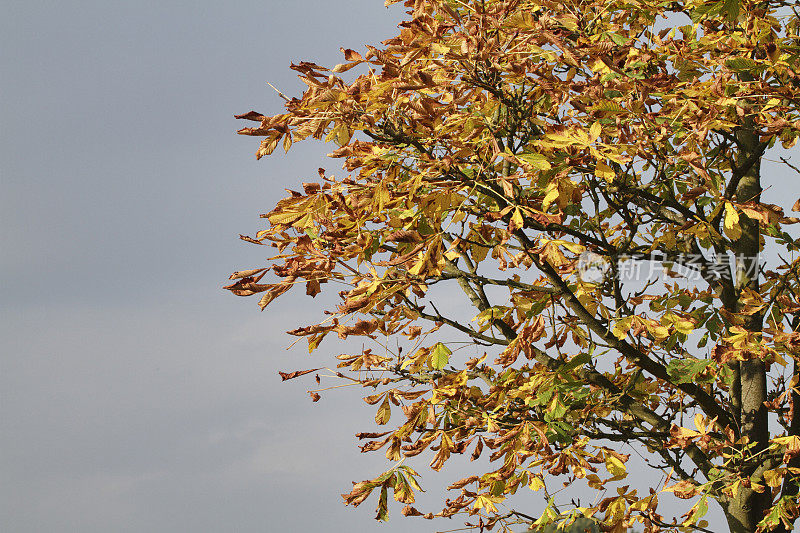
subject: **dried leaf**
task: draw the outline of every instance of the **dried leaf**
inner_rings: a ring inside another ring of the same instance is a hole
[[[281,376],[281,380],[284,381],[296,378],[300,376],[320,370],[322,368],[317,368],[313,369],[300,371],[295,371],[288,373],[279,371],[279,375]]]

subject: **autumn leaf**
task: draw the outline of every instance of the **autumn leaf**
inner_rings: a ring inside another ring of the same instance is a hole
[[[287,373],[285,372],[279,372],[282,381],[291,380],[303,375],[321,370],[321,368],[312,369],[300,371],[295,371]]]
[[[613,182],[615,175],[614,170],[610,167],[603,161],[598,161],[596,166],[595,175],[600,178],[604,180],[609,182]]]
[[[379,408],[375,417],[376,423],[380,425],[384,425],[388,423],[391,415],[391,406],[387,394],[384,399]]]
[[[665,488],[664,491],[674,493],[676,497],[683,499],[689,499],[695,496],[700,492],[696,484],[688,480],[682,480],[669,487]]]
[[[430,361],[432,368],[439,370],[443,369],[448,364],[450,356],[453,352],[442,343],[438,342],[433,348],[430,355]]]
[[[725,205],[724,229],[727,236],[733,240],[737,240],[741,237],[742,231],[739,222],[739,215],[734,206],[730,202],[726,202]]]
[[[344,54],[345,60],[350,61],[363,61],[363,57],[357,52],[351,49],[340,48],[340,51]]]
[[[552,166],[545,155],[538,153],[532,153],[528,152],[526,153],[522,153],[517,155],[518,158],[535,169],[544,171],[549,170],[553,167]]]
[[[614,479],[621,479],[627,476],[627,470],[623,460],[627,460],[626,457],[614,452],[607,452],[605,456],[605,466]]]

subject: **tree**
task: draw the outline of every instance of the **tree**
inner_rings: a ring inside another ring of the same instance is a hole
[[[722,508],[731,532],[790,531],[797,516],[800,475],[800,286],[798,248],[782,206],[762,202],[762,196],[780,197],[781,186],[760,171],[766,156],[776,159],[800,137],[800,15],[789,0],[406,0],[408,17],[395,37],[362,53],[343,48],[344,62],[330,69],[306,61],[291,67],[308,87],[300,98],[286,98],[285,113],[267,116],[253,111],[237,117],[259,123],[238,133],[262,137],[257,158],[308,137],[337,144],[330,157],[343,159],[346,178],[319,169],[319,183],[305,183],[263,216],[269,225],[245,240],[277,249],[264,267],[234,273],[228,289],[240,296],[259,294],[261,309],[300,284],[312,298],[329,282],[343,288],[340,304],[322,322],[289,331],[316,350],[325,337],[365,338],[364,350],[339,356],[331,377],[366,388],[382,432],[361,432],[362,451],[383,450],[396,465],[380,476],[356,484],[343,499],[354,506],[378,492],[378,519],[386,519],[390,491],[408,516],[423,514],[413,507],[417,473],[402,459],[427,452],[436,471],[455,453],[476,458],[476,473],[452,484],[454,495],[436,516],[468,515],[470,525],[507,528],[520,517],[541,525],[591,515],[612,532],[640,523],[649,531],[710,531],[702,519],[712,500]],[[529,517],[512,506],[512,495],[524,490],[544,491],[552,480],[587,485],[601,496],[571,503],[552,498],[541,517]],[[628,443],[647,456],[647,465],[664,476],[657,486],[632,488],[622,447]],[[683,516],[662,516],[657,505],[667,492],[687,501]],[[637,278],[632,265],[673,265],[662,277]],[[448,303],[457,293],[473,311],[467,315]],[[282,375],[287,380],[315,370],[300,370]]]

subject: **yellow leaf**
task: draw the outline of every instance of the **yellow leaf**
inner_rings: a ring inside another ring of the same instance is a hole
[[[388,395],[387,395],[378,410],[376,414],[375,419],[376,423],[380,425],[385,425],[389,421],[391,414],[391,409],[389,401]]]
[[[650,496],[633,503],[629,506],[632,511],[643,511],[648,508],[649,505],[652,500],[653,496]]]
[[[473,260],[477,263],[484,261],[491,247],[473,243],[470,248],[471,253]]]
[[[597,139],[600,135],[602,131],[602,127],[600,123],[598,122],[594,122],[590,128],[590,137],[591,141],[593,141]]]
[[[303,212],[280,212],[278,213],[273,213],[268,216],[270,223],[274,225],[281,224],[287,224],[291,223],[305,215]]]
[[[617,338],[621,340],[626,338],[628,332],[632,326],[632,321],[633,317],[626,317],[616,322],[612,330],[612,332]]]
[[[602,60],[598,59],[592,64],[591,68],[594,72],[598,72],[602,74],[605,74],[611,71],[611,70]]]
[[[330,71],[337,73],[341,73],[346,72],[359,64],[359,62],[355,62],[351,63],[338,64]]]
[[[698,494],[701,490],[693,482],[686,480],[682,480],[669,487],[663,489],[664,492],[672,492],[679,498],[684,499],[688,499],[692,498]]]
[[[514,211],[509,226],[509,231],[514,231],[524,226],[524,220],[521,211],[518,206]]]
[[[546,189],[547,191],[544,198],[542,202],[542,211],[546,212],[551,204],[558,199],[559,195],[559,191],[557,182],[551,182]]]
[[[596,176],[609,182],[612,182],[615,176],[614,170],[603,161],[598,161],[595,172]]]
[[[560,23],[566,28],[571,31],[578,31],[579,28],[578,23],[578,18],[574,15],[570,14],[566,14],[557,17],[556,19]]]
[[[420,275],[422,271],[426,264],[426,262],[424,258],[420,258],[409,271],[409,273],[415,276],[416,276]]]
[[[539,170],[550,170],[552,167],[550,163],[547,159],[545,155],[538,153],[532,153],[528,152],[526,153],[518,154],[516,157],[524,163],[530,165],[535,168]]]
[[[738,240],[741,236],[742,231],[739,225],[739,215],[734,206],[729,202],[725,202],[725,208],[724,231],[729,238],[733,240]]]
[[[783,469],[775,469],[771,470],[765,471],[763,476],[766,484],[771,487],[776,487],[781,486],[784,474]]]
[[[563,148],[575,144],[575,140],[572,136],[554,133],[550,134],[547,134],[542,141],[539,142],[540,145],[544,147]]]
[[[707,424],[705,419],[701,413],[696,413],[694,417],[695,426],[696,426],[701,433],[705,433]]]
[[[256,158],[259,159],[266,155],[270,155],[274,150],[278,144],[280,140],[280,135],[276,135],[278,136],[273,136],[263,139],[257,152],[256,153]]]
[[[626,468],[623,462],[617,457],[613,455],[607,453],[605,457],[605,464],[608,471],[616,478],[621,478],[626,476],[627,472]]]
[[[600,478],[595,474],[590,474],[586,476],[587,482],[590,488],[598,489],[602,489],[604,486]]]
[[[450,52],[450,49],[446,46],[436,42],[432,42],[430,46],[431,51],[438,54],[444,55]]]
[[[383,212],[383,210],[390,200],[390,193],[386,188],[380,185],[374,190],[374,197],[378,202],[378,210]]]
[[[694,322],[689,319],[681,317],[673,313],[666,313],[661,321],[666,325],[673,325],[678,332],[687,335],[691,333],[694,329]]]
[[[346,126],[342,126],[336,129],[336,141],[339,146],[344,146],[349,143],[352,136],[352,131]]]
[[[800,437],[796,436],[785,436],[781,437],[777,437],[771,440],[774,443],[786,447],[788,451],[796,451],[800,450]]]
[[[655,340],[663,340],[669,337],[669,332],[668,328],[662,325],[654,320],[648,320],[644,323],[649,333],[653,336]]]
[[[476,499],[473,505],[473,509],[478,509],[485,508],[488,513],[497,513],[497,507],[493,504],[502,502],[505,498],[498,496],[491,496],[480,494]]]
[[[544,485],[543,481],[539,476],[533,475],[532,474],[531,479],[529,484],[529,488],[534,491],[539,491],[542,487],[543,489]]]
[[[303,229],[303,228],[312,227],[314,223],[312,213],[308,212],[310,213],[305,214],[302,218],[292,223],[292,227]]]
[[[480,496],[474,501],[473,508],[474,510],[478,510],[482,508],[484,504],[484,500],[482,496]]]
[[[447,251],[444,255],[447,259],[452,261],[458,259],[461,255],[461,253],[456,250],[449,250],[451,251]]]

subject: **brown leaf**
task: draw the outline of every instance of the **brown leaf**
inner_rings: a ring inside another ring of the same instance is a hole
[[[300,371],[296,371],[288,373],[279,371],[278,372],[282,379],[282,381],[293,379],[306,374],[320,370],[322,368],[317,368],[313,369]]]
[[[258,284],[255,278],[249,276],[240,279],[235,283],[223,287],[223,289],[231,291],[234,294],[238,296],[248,296],[269,290],[275,286],[268,284]]]
[[[473,461],[479,458],[482,452],[483,448],[483,439],[478,437],[478,441],[471,455],[471,456],[470,460]]]
[[[407,505],[402,509],[401,513],[405,516],[422,516],[422,513],[415,508],[409,505]]]
[[[417,231],[409,230],[398,230],[390,233],[386,236],[386,240],[393,242],[413,243],[417,243],[422,242],[423,238]]]
[[[263,115],[255,111],[251,111],[245,114],[235,115],[234,118],[254,121],[261,122],[267,118]]]
[[[712,360],[721,363],[726,363],[735,357],[735,352],[728,345],[724,344],[717,344],[712,348],[710,356]]]
[[[387,435],[393,431],[388,431],[386,432],[361,432],[354,435],[359,439],[371,439],[383,437]]]
[[[229,278],[231,280],[239,279],[252,276],[265,271],[269,268],[261,268],[259,269],[254,269],[242,271],[237,271],[232,274]]]
[[[307,183],[303,182],[302,185],[305,193],[309,195],[314,194],[320,192],[321,187],[319,183]]]
[[[307,282],[306,287],[306,294],[312,297],[314,297],[321,292],[320,285],[320,281],[316,279],[312,279]]]
[[[417,256],[418,252],[424,248],[425,243],[423,242],[418,245],[408,253],[399,256],[389,261],[379,261],[374,263],[375,265],[380,266],[395,266],[403,264],[413,259]]]
[[[696,187],[683,194],[682,198],[684,202],[689,202],[693,201],[704,193],[708,190],[704,187]]]
[[[312,325],[313,326],[308,326],[294,329],[294,330],[287,331],[287,334],[295,336],[304,336],[327,332],[333,329],[334,326]]]
[[[779,54],[779,49],[775,43],[767,43],[764,47],[766,53],[770,60],[770,61],[774,62],[778,60]]]
[[[681,499],[690,499],[701,492],[695,484],[687,480],[682,480],[675,484],[664,489],[664,491],[673,492],[675,496]]]
[[[240,239],[250,243],[260,245],[264,245],[264,243],[262,242],[245,235],[240,234],[239,237]]]
[[[351,49],[340,48],[340,51],[342,51],[346,61],[364,61],[363,57],[357,52]]]
[[[368,482],[363,482],[357,483],[353,482],[354,486],[350,494],[342,494],[346,504],[349,505],[357,506],[365,500],[371,493],[375,485]]]
[[[463,487],[472,482],[479,481],[479,476],[475,475],[470,476],[460,480],[451,484],[448,488],[448,490],[459,489]]]

